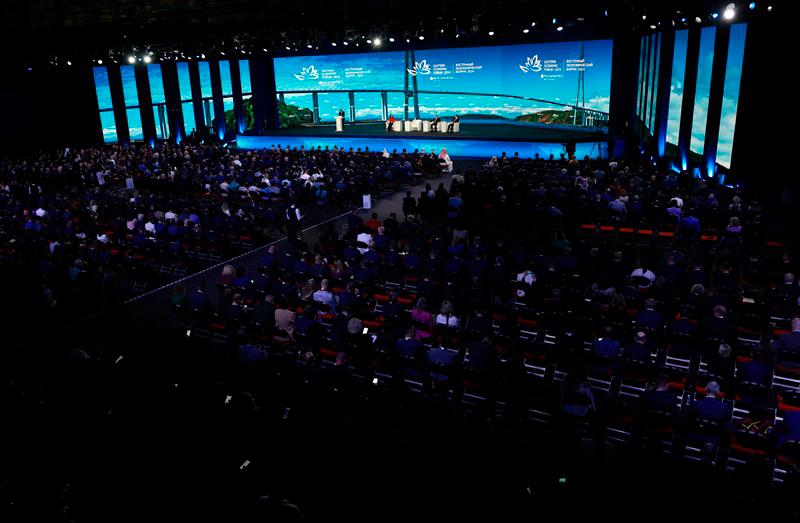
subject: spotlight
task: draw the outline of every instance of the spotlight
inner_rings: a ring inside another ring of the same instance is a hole
[[[394,43],[395,41],[396,40],[392,37],[390,37],[389,40],[390,43]]]
[[[420,35],[419,38],[419,40],[422,40],[420,41],[424,40],[424,35]]]
[[[531,27],[535,27],[536,26],[536,22],[532,22],[531,25]]]
[[[493,31],[489,31],[488,34],[490,36],[494,36],[495,32]]]
[[[655,30],[657,26],[653,24],[651,24],[650,27],[650,29]]]
[[[285,46],[285,49],[288,51],[292,49],[288,46]]]
[[[756,6],[756,4],[755,2],[751,2],[748,7],[750,8],[748,9],[754,10]]]
[[[719,13],[715,12],[711,14],[711,18],[713,19],[717,19],[719,17]]]
[[[700,17],[696,17],[695,20],[696,23],[701,23],[701,21],[702,21]]]
[[[372,40],[371,39],[367,39],[367,43],[370,44],[372,43]]]
[[[553,24],[556,24],[557,23],[557,19],[555,18],[553,18],[552,21]]]
[[[307,44],[307,48],[310,49],[313,47],[311,44]]]
[[[726,20],[730,20],[734,18],[735,16],[735,6],[732,2],[726,6],[725,12],[724,10],[723,14],[723,18]]]
[[[134,64],[136,60],[134,56],[133,55],[129,55],[127,59],[128,63],[133,64]]]
[[[68,60],[67,63],[68,66],[71,66],[72,64],[72,62]]]
[[[773,8],[774,7],[770,5],[770,6],[767,7],[767,9],[770,13],[771,12]]]
[[[645,15],[643,15],[642,18],[643,21],[647,19],[647,16]]]
[[[444,28],[440,29],[440,33],[444,33],[444,29],[442,29]]]
[[[561,32],[564,29],[563,26],[558,26],[557,29],[557,31]]]
[[[684,17],[682,17],[681,20],[682,23],[686,23],[686,20],[688,20]]]
[[[528,34],[530,30],[527,28],[526,27],[523,31],[524,34]]]
[[[344,41],[343,44],[344,46],[348,46],[350,44],[346,41]]]
[[[103,60],[102,59],[98,59],[97,62],[98,65],[102,65],[103,64]]]
[[[151,55],[145,55],[143,58],[144,63],[151,63],[152,59],[150,56]]]
[[[373,41],[374,46],[376,47],[380,47],[382,42],[380,38],[375,38]]]
[[[408,38],[406,38],[406,42],[409,43],[410,43],[410,39]]]
[[[337,46],[336,42],[332,42],[331,44],[334,48],[335,47]]]

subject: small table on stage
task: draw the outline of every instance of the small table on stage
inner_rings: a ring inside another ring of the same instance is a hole
[[[343,128],[344,118],[343,116],[336,116],[335,118],[336,132],[343,132]]]
[[[403,123],[405,133],[406,132],[410,132],[411,130],[411,121],[407,120],[406,119]]]
[[[422,131],[425,132],[431,132],[431,122],[427,120],[423,120],[422,123]]]

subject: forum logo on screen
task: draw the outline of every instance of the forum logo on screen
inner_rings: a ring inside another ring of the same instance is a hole
[[[294,74],[295,78],[301,81],[308,79],[315,80],[319,78],[319,73],[315,68],[313,64],[309,66],[301,69],[300,74]]]
[[[415,62],[414,67],[410,69],[407,69],[408,73],[415,77],[418,74],[426,75],[430,74],[430,67],[426,60],[424,59],[419,62]]]
[[[533,72],[538,72],[542,70],[541,58],[540,60],[537,54],[532,57],[527,57],[525,64],[518,66],[524,73]]]

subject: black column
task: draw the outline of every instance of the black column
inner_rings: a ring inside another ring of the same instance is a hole
[[[658,83],[656,99],[656,112],[653,132],[656,140],[656,146],[658,157],[664,157],[666,152],[666,138],[670,96],[675,35],[674,31],[662,33],[660,60],[660,71],[658,77]]]
[[[236,133],[241,133],[245,131],[246,127],[246,121],[243,100],[240,68],[239,64],[239,60],[234,59],[230,61],[231,79],[236,125],[234,131]]]
[[[207,131],[205,124],[205,113],[203,109],[202,94],[199,73],[199,67],[197,62],[189,62],[188,64],[190,76],[190,81],[192,93],[192,97],[195,120],[195,127],[200,137],[205,138]],[[192,132],[187,129],[187,133]]]
[[[700,27],[693,27],[689,29],[687,44],[687,50],[686,69],[685,73],[678,147],[679,149],[679,157],[681,164],[681,169],[688,169],[688,159],[691,137],[698,68],[700,40]]]
[[[170,139],[180,143],[186,136],[186,132],[184,128],[179,85],[177,73],[177,66],[175,62],[165,62],[161,64],[164,87],[168,123],[170,130]]]
[[[253,92],[253,96],[255,129],[258,133],[278,128],[278,116],[273,61],[267,57],[250,60],[251,74],[251,85]]]
[[[154,144],[156,137],[156,132],[155,121],[152,106],[152,99],[150,91],[148,72],[146,64],[136,64],[134,69],[143,131],[144,139],[145,143]]]
[[[612,66],[612,75],[609,110],[609,155],[619,157],[625,154],[625,150],[634,146],[635,134],[633,133],[637,103],[637,86],[640,62],[639,58],[641,37],[620,29],[618,37],[614,39]]]
[[[120,70],[119,66],[108,66],[108,76],[113,106],[118,142],[122,144],[130,142],[129,127],[126,112]]]
[[[709,102],[707,110],[707,120],[705,132],[705,142],[703,154],[704,173],[707,177],[716,173],[716,158],[725,78],[727,65],[728,45],[730,37],[730,25],[719,25],[715,33],[714,58],[712,69],[712,74],[710,88]]]
[[[214,112],[214,131],[217,138],[221,139],[225,138],[226,132],[225,118],[224,109],[220,70],[219,69],[219,61],[213,60],[209,62]]]

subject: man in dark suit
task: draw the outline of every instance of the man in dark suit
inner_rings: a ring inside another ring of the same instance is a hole
[[[664,321],[663,315],[656,310],[656,302],[653,298],[648,298],[645,303],[645,309],[638,313],[635,319],[636,323],[642,327],[656,331],[662,328]]]
[[[733,341],[736,330],[736,325],[727,315],[727,308],[723,305],[716,305],[713,310],[712,316],[708,318],[704,325],[704,332],[705,336],[727,341]]]
[[[415,359],[419,353],[421,346],[420,341],[416,339],[416,331],[413,326],[408,329],[404,338],[398,340],[396,344],[397,351],[401,357],[408,359]]]
[[[436,114],[431,122],[431,131],[437,131],[438,129],[438,125],[440,124],[441,120],[438,116]]]
[[[730,406],[718,398],[720,387],[718,383],[712,380],[707,383],[705,389],[706,396],[702,399],[693,403],[691,407],[691,416],[696,419],[698,418],[713,421],[721,425],[729,421],[731,417],[731,410]]]
[[[448,123],[447,128],[447,132],[449,133],[454,132],[454,128],[455,124],[460,122],[460,119],[458,115],[455,115],[450,123]]]
[[[792,318],[791,325],[792,332],[780,335],[772,344],[770,349],[774,358],[776,363],[787,363],[800,366],[800,317]]]
[[[645,413],[662,412],[673,414],[677,412],[678,408],[678,397],[674,392],[669,389],[668,378],[665,374],[659,374],[653,387],[648,389],[641,394],[640,399],[642,409]]]

